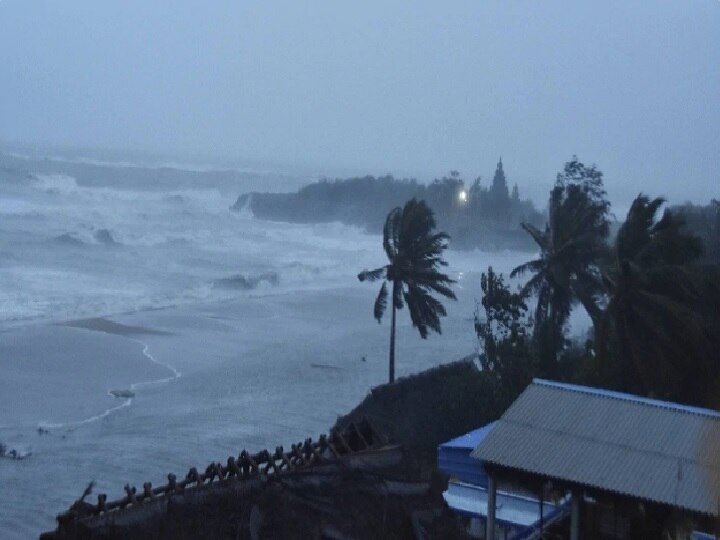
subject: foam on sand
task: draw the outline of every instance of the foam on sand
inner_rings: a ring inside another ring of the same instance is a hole
[[[103,412],[78,421],[74,421],[63,423],[59,423],[39,422],[39,428],[44,429],[52,429],[74,427],[94,422],[104,418],[117,411],[131,405],[136,395],[136,391],[138,388],[167,383],[179,378],[183,375],[172,366],[166,363],[159,361],[150,354],[148,345],[141,341],[136,339],[130,339],[142,346],[142,355],[150,361],[170,371],[173,375],[156,379],[132,383],[128,389],[120,390],[109,390],[108,395],[125,400],[119,405],[108,408]],[[134,327],[126,327],[118,323],[114,323],[106,320],[107,322],[112,323],[125,328],[136,328]]]
[[[43,430],[74,427],[95,422],[131,405],[140,389],[171,382],[181,376],[180,371],[150,354],[148,344],[137,339],[138,335],[169,334],[140,326],[124,325],[101,317],[44,326],[32,326],[11,331],[14,335],[0,343],[0,349],[4,354],[4,380],[0,381],[0,429],[7,435],[7,430],[18,433],[39,427]],[[19,397],[12,393],[11,388],[24,388]],[[84,375],[79,377],[72,373]]]

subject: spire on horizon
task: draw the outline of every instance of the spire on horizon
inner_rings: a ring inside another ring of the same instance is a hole
[[[501,200],[507,199],[509,195],[509,192],[506,179],[503,168],[502,157],[500,156],[497,166],[492,185],[491,189],[496,195]]]

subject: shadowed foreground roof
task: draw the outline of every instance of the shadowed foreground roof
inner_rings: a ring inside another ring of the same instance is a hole
[[[535,379],[507,410],[489,434],[472,453],[473,457],[494,464],[568,482],[669,505],[685,510],[718,516],[720,471],[720,414],[714,411],[586,387]]]
[[[278,446],[273,454],[267,450],[252,454],[243,450],[238,458],[228,457],[227,466],[212,462],[203,473],[192,467],[184,480],[168,474],[168,485],[154,487],[146,482],[141,493],[130,485],[125,486],[126,497],[109,502],[104,494],[98,494],[98,504],[86,502],[92,486],[67,511],[58,516],[58,527],[41,535],[41,540],[116,540],[124,537],[139,540],[188,540],[202,538],[223,540],[279,538],[285,539],[326,538],[374,539],[379,538],[465,538],[454,517],[445,507],[440,494],[413,464],[406,462],[401,447],[390,443],[366,422],[348,424],[344,430],[336,430],[314,442],[310,439],[292,446],[289,452]]]

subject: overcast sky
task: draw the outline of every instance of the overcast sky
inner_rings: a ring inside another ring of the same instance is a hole
[[[547,191],[555,173],[573,153],[605,170],[609,193],[618,200],[643,190],[677,199],[708,199],[720,192],[720,0],[533,0],[339,1],[198,1],[0,0],[0,140],[216,156],[308,166],[318,174],[392,172],[430,178],[458,168],[468,179],[480,174],[488,181],[498,156],[502,154],[509,179],[534,194]]]

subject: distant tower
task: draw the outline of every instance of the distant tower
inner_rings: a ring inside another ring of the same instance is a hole
[[[512,191],[511,198],[514,202],[518,202],[520,200],[519,191],[517,184],[516,185],[515,183]]]
[[[493,180],[492,185],[490,189],[496,201],[506,201],[509,197],[509,192],[503,168],[502,159],[500,157]]]

